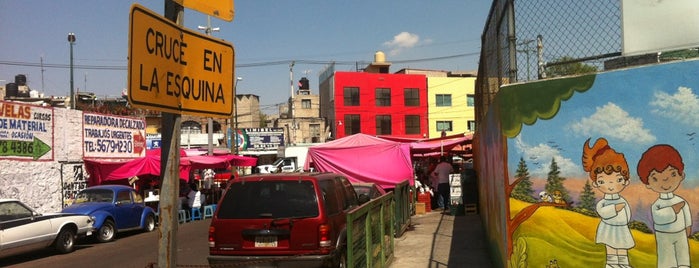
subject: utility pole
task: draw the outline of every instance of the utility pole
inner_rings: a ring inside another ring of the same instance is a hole
[[[523,45],[526,47],[522,50],[517,50],[517,52],[521,52],[525,53],[526,57],[527,75],[527,81],[531,81],[530,74],[530,52],[536,52],[536,50],[530,49],[529,44],[537,40],[526,39],[516,44],[519,46],[519,45]]]
[[[177,246],[178,212],[177,201],[180,181],[179,176],[180,155],[181,115],[167,112],[163,112],[161,120],[162,124],[162,140],[160,172],[161,180],[161,187],[159,207],[160,211],[160,220],[158,229],[159,235],[158,260],[158,267],[163,268],[173,268],[177,266]],[[164,17],[182,27],[184,23],[184,7],[172,0],[164,0],[164,7],[165,11]]]
[[[207,151],[209,156],[213,156],[213,119],[210,117],[207,118],[207,123],[208,147]],[[211,35],[213,31],[218,31],[221,29],[218,27],[212,28],[211,25],[211,20],[210,16],[207,15],[207,25],[206,27],[202,26],[198,26],[199,31],[200,30],[204,30],[206,35]]]

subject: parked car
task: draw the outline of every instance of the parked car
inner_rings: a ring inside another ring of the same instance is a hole
[[[94,219],[88,216],[83,215],[56,213],[50,213],[42,214],[37,212],[17,199],[0,199],[0,257],[4,257],[14,255],[48,247],[53,247],[58,253],[68,253],[74,251],[74,243],[76,239],[92,234]]]
[[[210,265],[231,264],[238,266],[272,265],[278,267],[346,267],[347,262],[346,249],[346,220],[348,212],[359,205],[357,196],[348,179],[339,174],[329,173],[280,173],[276,174],[258,174],[241,177],[231,182],[220,201],[212,219],[209,230],[209,253],[208,260]]]
[[[118,232],[141,229],[147,232],[153,231],[155,227],[155,213],[152,208],[146,206],[141,195],[132,188],[127,186],[119,185],[101,185],[86,188],[78,193],[70,206],[64,208],[62,212],[89,215],[95,218],[94,226],[96,230],[95,237],[99,242],[108,242],[114,240]]]
[[[386,192],[386,191],[375,183],[360,183],[356,182],[351,184],[353,185],[355,191],[358,196],[365,195],[366,195],[371,199],[377,198],[387,193]]]

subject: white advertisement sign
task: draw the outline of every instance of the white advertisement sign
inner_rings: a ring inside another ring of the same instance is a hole
[[[145,156],[146,148],[146,141],[145,132],[146,124],[144,119],[125,117],[92,113],[83,113],[83,155],[87,158],[135,158]]]
[[[699,1],[693,0],[654,1],[646,0],[622,0],[622,28],[623,42],[622,55],[629,56],[690,48],[696,48],[699,44]]]
[[[14,102],[8,102],[0,101],[0,159],[29,160],[29,161],[40,160],[50,161],[53,160],[53,135],[54,117],[53,110],[54,109]]]

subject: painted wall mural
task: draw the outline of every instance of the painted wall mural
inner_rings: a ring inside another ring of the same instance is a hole
[[[493,223],[487,225],[489,237],[509,267],[592,267],[699,267],[699,92],[699,61],[693,60],[640,67],[587,75],[511,85],[501,88],[488,114],[477,144],[481,149],[479,166],[481,191],[490,190],[481,201],[485,203],[485,221]],[[499,148],[505,155],[493,152],[492,148]],[[496,199],[504,195],[505,203]]]

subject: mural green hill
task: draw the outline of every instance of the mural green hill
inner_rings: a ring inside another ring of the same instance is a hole
[[[556,260],[560,268],[573,267],[580,267],[581,263],[588,267],[604,267],[605,255],[605,246],[594,242],[597,227],[601,219],[580,214],[569,210],[553,207],[541,207],[526,221],[520,225],[513,238],[514,241],[523,241],[517,238],[523,238],[527,245],[527,267],[546,267],[552,260]],[[631,265],[636,268],[656,267],[656,248],[654,235],[632,230],[636,246],[629,251]],[[690,239],[691,260],[692,267],[699,267],[699,242]],[[510,210],[512,216],[532,203],[526,202],[510,198]]]

